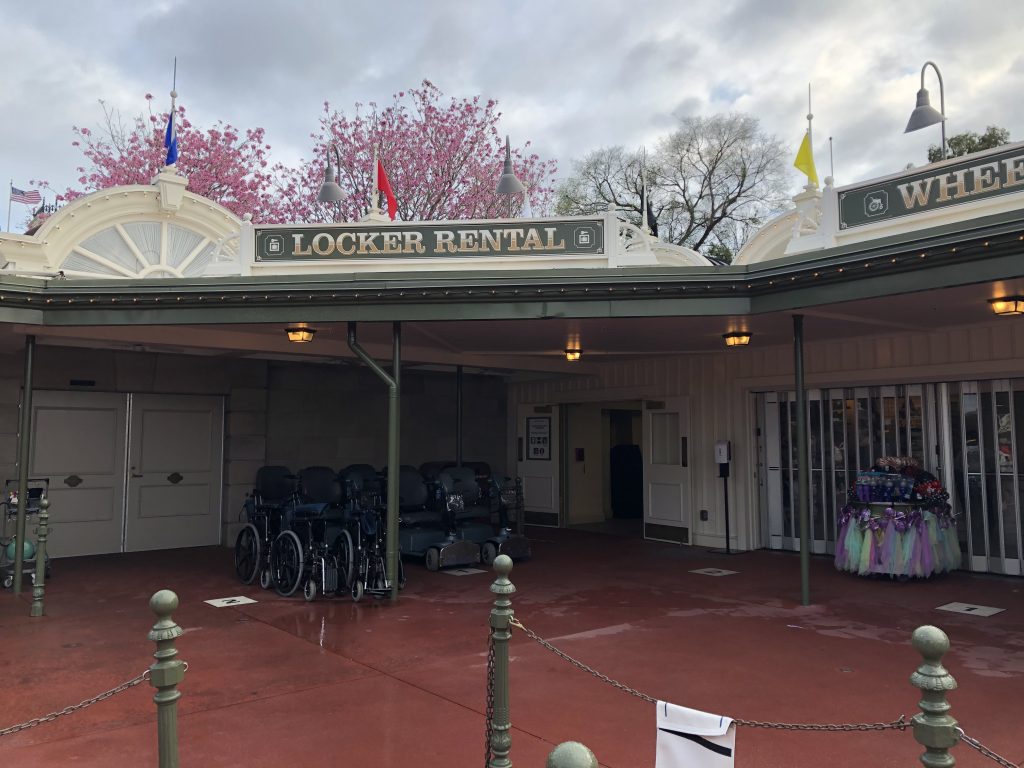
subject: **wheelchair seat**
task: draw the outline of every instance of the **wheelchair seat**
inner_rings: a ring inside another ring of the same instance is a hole
[[[341,496],[341,487],[336,473],[327,466],[311,466],[299,471],[299,486],[300,502],[292,511],[292,518],[298,520],[321,519],[344,519],[344,513],[339,507]]]
[[[467,466],[461,467],[451,467],[442,472],[438,479],[445,491],[446,495],[461,495],[463,502],[463,508],[456,511],[455,516],[456,520],[463,520],[490,516],[489,497],[482,491],[474,470]]]
[[[295,490],[295,480],[289,468],[279,465],[266,465],[257,470],[254,492],[261,504],[278,507],[287,503],[291,500]]]
[[[352,479],[356,476],[361,477],[361,482],[360,491],[373,492],[379,493],[381,489],[380,477],[372,465],[366,464],[350,464],[342,469],[338,474],[343,480]]]
[[[448,461],[433,461],[427,462],[420,465],[419,471],[423,478],[428,481],[435,481],[444,469],[448,467],[454,466],[454,462]]]
[[[440,515],[427,508],[430,497],[429,489],[422,475],[413,467],[404,465],[400,468],[399,477],[399,505],[401,517],[403,524],[412,525],[440,522]]]

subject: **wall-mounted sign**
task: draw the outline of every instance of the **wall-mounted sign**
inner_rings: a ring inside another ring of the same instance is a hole
[[[527,460],[551,460],[551,417],[527,417]]]
[[[415,223],[332,225],[290,225],[259,227],[255,229],[256,261],[306,261],[403,258],[521,257],[535,255],[601,255],[605,253],[605,231],[603,218],[574,218],[430,223]]]
[[[906,216],[990,197],[1024,191],[1024,145],[1018,144],[1012,148],[977,158],[966,157],[963,161],[935,170],[926,169],[878,183],[868,184],[839,192],[839,208],[840,230]]]

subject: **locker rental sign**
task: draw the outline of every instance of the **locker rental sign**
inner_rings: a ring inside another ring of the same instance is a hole
[[[338,225],[278,225],[255,228],[255,261],[310,261],[395,258],[520,257],[534,255],[603,255],[605,251],[605,222],[603,218],[539,219],[429,223],[387,223],[373,222]]]

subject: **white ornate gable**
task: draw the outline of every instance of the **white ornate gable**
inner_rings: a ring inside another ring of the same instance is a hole
[[[3,234],[0,238],[0,254],[6,264],[5,271],[50,274],[61,272],[70,277],[139,279],[234,274],[240,274],[238,247],[241,220],[225,208],[212,201],[185,191],[185,179],[165,171],[155,179],[153,186],[135,185],[106,189],[78,198],[57,211],[32,235]]]

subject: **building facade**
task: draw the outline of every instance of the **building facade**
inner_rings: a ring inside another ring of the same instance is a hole
[[[843,188],[804,189],[793,208],[758,231],[731,265],[718,265],[605,215],[587,218],[393,224],[372,215],[358,225],[261,227],[187,191],[187,180],[165,172],[152,185],[110,189],[75,200],[30,236],[0,235],[0,350],[5,356],[0,393],[0,469],[15,477],[25,338],[34,338],[33,423],[29,470],[50,479],[58,555],[231,542],[244,495],[261,464],[342,466],[386,463],[385,389],[348,349],[349,323],[374,357],[389,358],[399,331],[402,351],[401,463],[450,459],[462,439],[464,457],[522,477],[533,524],[590,525],[635,518],[637,535],[701,546],[730,547],[793,549],[799,543],[798,491],[808,473],[811,551],[828,554],[835,545],[835,516],[855,472],[885,455],[914,455],[950,489],[966,568],[1020,575],[1024,481],[1016,450],[1024,430],[1024,328],[1015,317],[996,316],[1024,293],[1024,144],[1010,146]],[[803,318],[801,349],[808,391],[809,466],[800,467],[796,457],[794,314]],[[725,440],[731,445],[729,478],[721,478],[714,446]],[[284,329],[301,326],[316,332],[309,344],[290,343]],[[463,370],[462,432],[455,397],[455,366]],[[726,346],[723,335],[748,334],[749,345]]]

